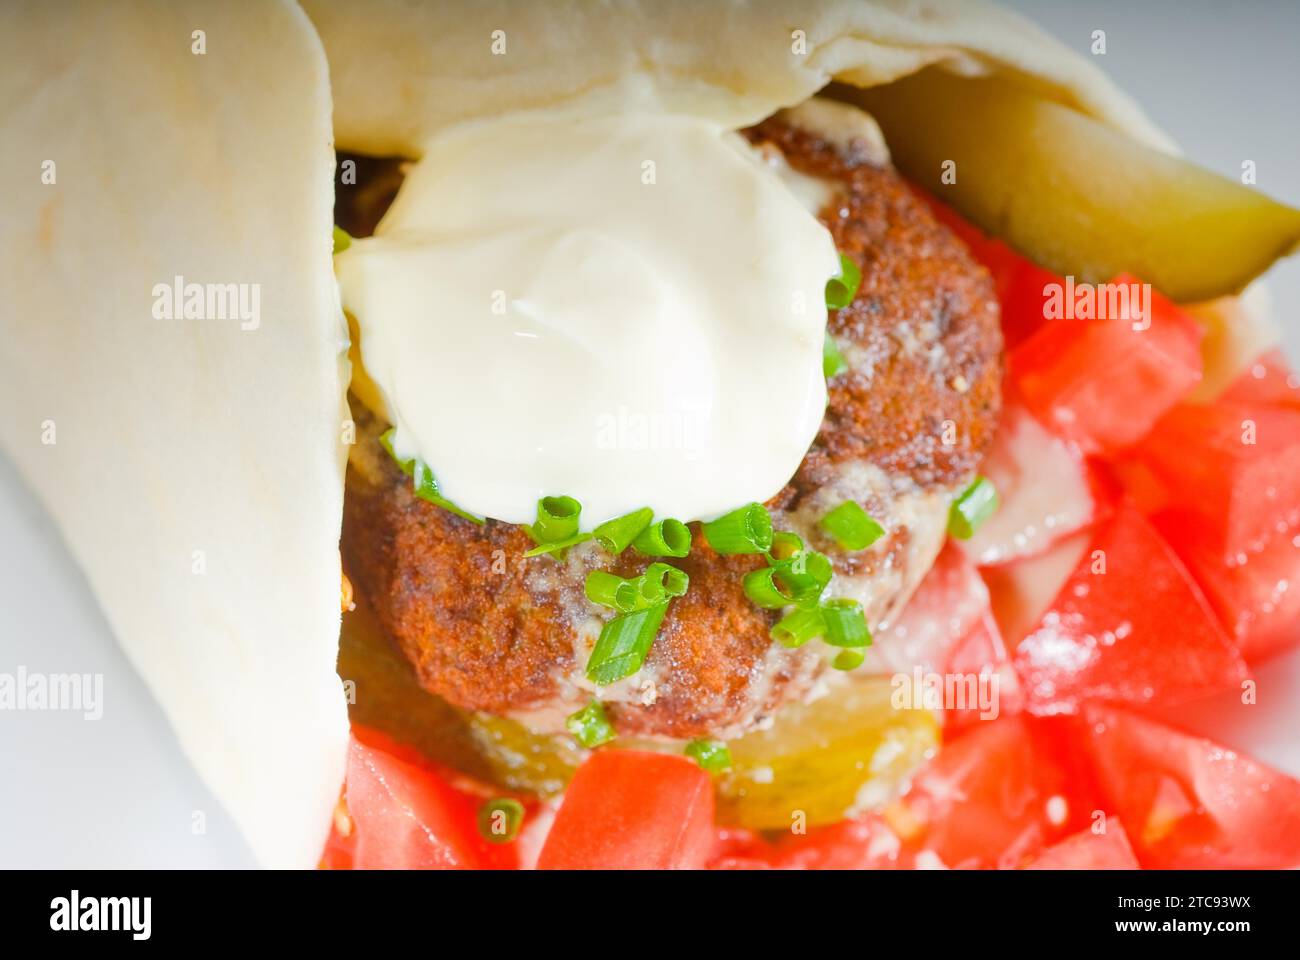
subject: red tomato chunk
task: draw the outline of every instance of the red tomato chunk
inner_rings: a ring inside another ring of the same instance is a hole
[[[1287,868],[1300,866],[1300,782],[1253,759],[1207,739],[1186,734],[1161,723],[1121,709],[1094,705],[1085,714],[1090,729],[1084,741],[1094,763],[1103,796],[1127,826],[1143,867],[1197,869],[1232,868]]]
[[[713,788],[710,778],[696,763],[679,756],[627,750],[598,750],[578,770],[568,788],[538,862],[538,869],[697,869],[707,865],[715,838]]]
[[[1116,452],[1137,443],[1153,424],[1200,380],[1202,367],[1199,324],[1153,291],[1149,328],[1137,330],[1128,319],[1083,320],[1052,319],[1010,354],[1011,378],[1026,405],[1044,425],[1080,446],[1086,453]],[[1135,283],[1132,277],[1118,277],[1113,283]]]
[[[1099,527],[1082,559],[1038,623],[1019,644],[1013,661],[1025,687],[1028,711],[1039,714],[1074,713],[1085,699],[1106,699],[1138,704],[1175,704],[1236,685],[1246,676],[1245,665],[1173,552],[1146,519],[1130,506],[1121,505],[1114,518]]]
[[[1254,405],[1220,403],[1212,406],[1180,404],[1163,417],[1139,448],[1138,455],[1165,487],[1172,505],[1199,516],[1203,539],[1213,542],[1225,560],[1255,550],[1300,521],[1300,411]]]

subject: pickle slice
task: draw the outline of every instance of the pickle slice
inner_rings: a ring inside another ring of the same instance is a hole
[[[513,720],[460,710],[418,685],[413,669],[388,638],[358,594],[355,609],[344,616],[337,670],[344,683],[351,682],[349,712],[351,722],[380,730],[433,761],[482,781],[516,792],[546,796],[562,791],[585,754],[569,737],[535,734]]]
[[[1300,244],[1300,213],[1251,188],[1139,143],[1095,119],[998,78],[965,78],[932,67],[910,78],[866,91],[837,85],[831,94],[861,105],[879,121],[898,169],[951,205],[985,231],[998,236],[1046,268],[1089,282],[1107,281],[1123,271],[1135,274],[1178,302],[1200,301],[1240,291],[1247,283]],[[946,160],[955,162],[955,183],[940,182]]]
[[[782,707],[770,729],[751,733],[729,742],[733,768],[717,781],[718,822],[762,830],[789,830],[801,813],[809,825],[835,822],[860,809],[878,806],[890,800],[938,742],[938,724],[932,712],[918,709],[896,710],[890,702],[892,687],[885,677],[846,680],[826,695],[807,704],[795,703]]]

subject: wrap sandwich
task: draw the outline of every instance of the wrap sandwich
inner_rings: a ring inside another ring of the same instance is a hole
[[[1139,746],[1186,737],[1144,714],[1242,684],[1252,664],[1300,640],[1300,613],[1258,591],[1291,569],[1300,415],[1259,275],[1300,243],[1300,213],[1191,164],[1097,68],[1008,12],[970,2],[305,3],[8,4],[0,33],[4,206],[0,219],[0,442],[59,525],[127,654],[156,695],[186,753],[267,866],[700,866],[724,864],[1017,866],[1058,853],[1102,809],[1115,819],[1106,853],[1146,865],[1295,865],[1300,836],[1260,849],[1224,824],[1148,829],[1156,799],[1131,784]],[[972,759],[1034,795],[973,841],[970,810],[942,791]],[[1300,785],[1259,765],[1271,789],[1247,812],[1271,818]],[[1102,786],[1077,797],[1050,771],[1086,756]]]

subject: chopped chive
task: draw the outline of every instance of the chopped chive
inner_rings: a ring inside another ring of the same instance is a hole
[[[600,702],[593,699],[585,708],[572,714],[566,718],[566,728],[575,739],[584,747],[591,749],[612,741],[617,737]]]
[[[820,608],[825,626],[824,642],[833,646],[849,648],[861,648],[870,645],[872,641],[861,605],[858,601],[845,598],[827,600]]]
[[[484,803],[479,811],[478,818],[479,831],[482,837],[492,843],[500,844],[509,843],[516,838],[524,817],[524,806],[515,798],[494,798]]]
[[[768,554],[769,564],[792,559],[804,549],[803,539],[791,531],[777,531],[773,533],[772,545]]]
[[[574,498],[566,496],[550,496],[541,498],[537,503],[537,521],[530,527],[525,527],[526,532],[540,545],[569,539],[578,533],[580,520],[581,506]]]
[[[605,623],[586,667],[587,678],[599,685],[608,685],[636,673],[641,667],[662,623],[667,607],[667,600],[644,608],[617,616]]]
[[[350,247],[353,238],[344,230],[336,224],[333,229],[333,253],[337,255]]]
[[[865,658],[865,653],[860,647],[855,649],[844,649],[839,652],[832,662],[832,668],[843,671],[850,671],[862,665]]]
[[[703,532],[706,540],[718,554],[727,555],[765,553],[772,547],[773,533],[770,515],[762,504],[752,503],[703,525]]]
[[[588,574],[585,583],[585,595],[594,603],[610,607],[620,612],[628,612],[636,608],[640,600],[640,592],[639,585],[636,581],[623,578],[603,570],[595,570]]]
[[[765,567],[747,574],[743,580],[743,589],[750,601],[763,609],[779,609],[795,602],[795,594],[780,579],[780,569],[775,567]]]
[[[776,624],[770,632],[772,639],[789,648],[798,648],[808,641],[822,634],[826,628],[819,608],[795,610]]]
[[[790,560],[777,565],[781,579],[793,596],[795,602],[803,606],[815,606],[820,600],[822,594],[831,581],[834,572],[832,562],[823,554],[816,551],[803,551]]]
[[[855,551],[864,549],[878,540],[884,533],[884,529],[878,522],[868,515],[860,504],[852,500],[846,500],[821,518],[818,525],[833,537],[842,549]]]
[[[666,519],[647,526],[632,542],[633,549],[646,556],[684,557],[689,553],[691,545],[691,534],[688,527],[677,519]]]
[[[648,527],[653,517],[653,509],[646,507],[600,524],[594,530],[595,539],[606,550],[616,555],[620,554],[635,540],[638,535]]]
[[[390,428],[380,436],[379,441],[382,446],[402,471],[413,479],[413,491],[417,497],[456,515],[480,525],[485,523],[484,519],[463,510],[440,494],[435,476],[425,463],[417,458],[402,460],[395,452],[392,441],[396,428]]]
[[[710,739],[697,739],[689,742],[685,748],[685,754],[695,760],[700,767],[710,773],[720,773],[729,770],[732,765],[731,755],[726,744],[722,741]]]
[[[832,278],[826,283],[825,294],[827,309],[840,309],[850,304],[856,295],[861,281],[861,272],[857,265],[847,256],[841,253],[839,257],[840,261],[841,272],[839,276]]]
[[[972,537],[979,527],[996,511],[999,501],[994,485],[985,477],[979,476],[962,492],[952,504],[949,512],[948,532],[955,538],[964,540]]]
[[[529,558],[545,554],[561,553],[571,547],[593,539],[593,534],[583,532],[563,540],[541,543],[525,552],[524,556]]]
[[[825,333],[823,353],[823,367],[824,377],[828,380],[848,368],[848,364],[835,341],[829,333]]]
[[[689,587],[689,575],[678,568],[662,562],[657,562],[650,565],[642,575],[642,583],[650,586],[642,587],[642,595],[653,601],[664,598],[673,598],[683,596]]]
[[[636,580],[640,598],[636,608],[646,607],[669,600],[662,579],[644,574]]]

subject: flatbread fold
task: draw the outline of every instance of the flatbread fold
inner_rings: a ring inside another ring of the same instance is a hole
[[[158,698],[185,752],[242,829],[261,864],[302,867],[316,863],[342,777],[347,733],[346,706],[334,667],[338,633],[343,450],[340,444],[345,338],[331,266],[333,156],[327,67],[319,41],[301,10],[288,2],[213,5],[196,1],[68,5],[37,0],[0,11],[0,253],[0,443],[57,522],[129,657]],[[259,290],[259,321],[156,317],[154,287],[184,282],[244,285]],[[206,54],[191,53],[198,29],[204,30]]]
[[[1172,144],[1097,67],[1012,12],[978,0],[551,0],[543,4],[526,0],[377,0],[361,4],[347,0],[302,0],[325,45],[335,84],[335,130],[341,148],[367,153],[418,156],[424,141],[440,128],[462,120],[595,98],[634,77],[650,77],[664,109],[706,116],[731,126],[742,127],[808,98],[833,79],[864,87],[889,82],[936,63],[964,73],[1009,73],[1041,94],[1101,119],[1149,145],[1172,150]]]

